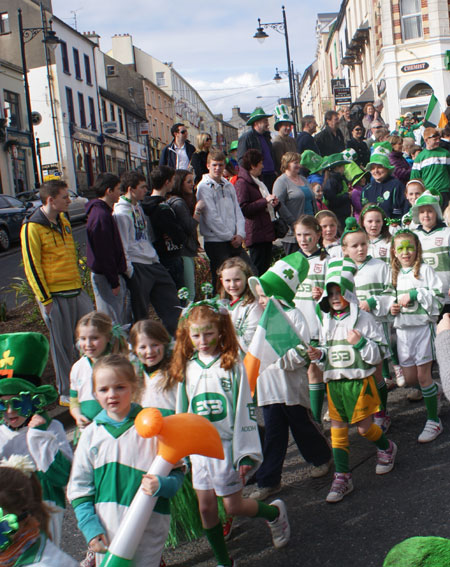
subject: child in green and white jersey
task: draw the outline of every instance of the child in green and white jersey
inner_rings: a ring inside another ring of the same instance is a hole
[[[391,236],[389,227],[386,221],[386,215],[383,209],[375,204],[369,203],[362,209],[359,221],[360,226],[365,230],[369,238],[369,247],[368,251],[372,258],[380,259],[389,264],[390,260],[390,256]]]
[[[442,424],[438,416],[438,385],[433,381],[431,371],[432,363],[435,358],[434,343],[436,322],[444,301],[442,281],[428,264],[422,262],[422,250],[418,235],[404,228],[393,237],[392,261],[392,283],[396,293],[396,300],[390,309],[397,338],[397,347],[399,360],[407,384],[415,385],[418,381],[423,394],[427,412],[427,422],[417,441],[424,443],[432,441],[442,432]]]
[[[116,533],[137,491],[141,487],[146,494],[159,497],[135,555],[133,564],[137,567],[159,567],[163,548],[169,531],[170,521],[170,508],[169,499],[173,497],[183,482],[184,474],[180,468],[173,469],[167,477],[146,474],[157,454],[157,441],[156,437],[143,439],[134,428],[134,420],[142,407],[132,401],[138,396],[139,382],[131,362],[123,356],[115,354],[103,357],[94,365],[93,378],[95,395],[103,409],[84,430],[76,450],[68,488],[68,497],[74,509],[78,524],[91,550],[96,553],[96,566],[100,565],[109,544]]]
[[[440,206],[439,196],[433,194],[429,191],[425,191],[416,201],[412,209],[413,219],[418,225],[415,231],[419,238],[421,244],[423,261],[432,267],[443,284],[444,300],[445,305],[443,312],[450,312],[450,227],[446,226],[442,219],[442,214]]]
[[[368,236],[359,226],[354,218],[350,217],[346,221],[346,226],[341,239],[344,255],[354,261],[357,267],[355,275],[355,290],[360,309],[372,313],[383,329],[385,345],[390,345],[390,329],[388,323],[389,308],[394,301],[395,297],[391,282],[390,266],[379,259],[372,258],[368,253]],[[383,362],[377,366],[375,377],[381,401],[382,409],[375,415],[374,420],[385,432],[390,428],[391,417],[386,413],[388,392],[385,379],[390,379],[388,360],[391,355],[387,347],[383,354]]]
[[[383,333],[379,325],[371,314],[359,308],[358,301],[354,291],[354,275],[358,269],[355,263],[348,258],[330,261],[328,269],[324,293],[319,305],[324,314],[319,348],[309,347],[308,354],[311,360],[315,360],[323,369],[327,392],[331,425],[331,441],[336,470],[331,488],[326,500],[331,503],[339,502],[354,489],[349,466],[349,449],[348,428],[349,424],[356,424],[360,435],[373,442],[377,448],[376,474],[385,474],[390,472],[394,466],[397,447],[393,442],[388,440],[380,427],[372,421],[372,415],[379,411],[380,401],[374,378],[376,367],[382,360],[380,347],[383,343]]]

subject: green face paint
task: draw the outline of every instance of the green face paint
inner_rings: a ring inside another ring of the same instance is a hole
[[[208,344],[209,347],[213,347],[217,346],[218,342],[218,340],[219,339],[215,338],[211,340]]]
[[[415,246],[410,240],[406,239],[401,241],[400,242],[396,247],[396,251],[398,254],[405,253],[414,252],[415,250]]]

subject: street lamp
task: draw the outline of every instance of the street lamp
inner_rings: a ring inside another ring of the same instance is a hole
[[[18,19],[19,35],[22,63],[22,69],[23,73],[28,125],[31,139],[32,159],[33,163],[34,179],[35,188],[38,189],[40,186],[40,181],[35,139],[30,96],[28,78],[28,72],[25,51],[25,43],[30,41],[42,30],[44,38],[41,42],[50,47],[55,47],[60,41],[56,34],[51,28],[51,20],[49,27],[44,23],[43,27],[24,28],[22,18],[22,10],[18,8]]]
[[[297,101],[299,100],[298,85],[299,87],[299,73],[294,70],[294,65],[291,61],[291,74],[293,81],[293,95],[294,103],[292,108],[296,121],[302,118],[301,105],[297,105]],[[278,83],[282,80],[282,75],[289,76],[289,71],[280,71],[276,67],[276,72],[273,80]]]
[[[282,14],[283,18],[282,22],[262,23],[259,17],[257,30],[253,37],[259,41],[261,43],[270,36],[263,30],[270,28],[285,36],[285,41],[288,69],[288,73],[290,93],[290,97],[292,113],[294,125],[294,136],[297,132],[297,114],[295,110],[296,106],[294,92],[294,82],[291,65],[290,51],[286,16],[285,7],[282,5]],[[275,80],[281,80],[277,69],[277,74]],[[278,74],[279,79],[277,77]]]

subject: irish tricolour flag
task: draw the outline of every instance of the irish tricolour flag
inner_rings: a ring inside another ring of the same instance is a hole
[[[256,387],[257,377],[271,364],[280,358],[290,349],[299,345],[306,346],[302,339],[298,334],[293,324],[284,311],[277,299],[272,297],[269,301],[262,315],[244,360],[251,392],[253,397]]]
[[[425,116],[425,126],[442,127],[446,125],[444,124],[441,125],[442,114],[438,99],[437,99],[433,93],[430,98],[429,104]]]

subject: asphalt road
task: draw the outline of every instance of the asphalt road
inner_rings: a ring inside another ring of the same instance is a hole
[[[280,551],[273,548],[268,528],[262,519],[238,519],[229,544],[230,551],[240,567],[260,566],[267,567],[278,565],[285,567],[381,567],[388,551],[397,543],[408,537],[431,535],[450,538],[450,504],[448,496],[450,492],[450,407],[447,401],[440,412],[444,427],[443,435],[430,444],[420,445],[416,440],[426,420],[423,402],[410,403],[406,398],[406,389],[399,389],[390,394],[389,401],[393,423],[388,435],[399,447],[396,465],[391,473],[380,477],[375,474],[375,451],[371,443],[363,439],[352,428],[350,436],[351,465],[355,490],[340,503],[330,504],[325,502],[332,478],[331,473],[320,479],[312,479],[309,475],[310,468],[300,457],[296,447],[291,440],[284,468],[282,492],[275,497],[284,499],[288,508],[292,534],[290,544]],[[176,550],[165,550],[164,559],[169,567],[212,567],[216,565],[207,541],[203,538],[198,541],[180,545]],[[63,548],[79,560],[84,556],[86,545],[76,528],[72,512],[68,510],[64,527]],[[329,425],[324,426],[329,435]]]
[[[15,294],[9,291],[9,287],[14,281],[14,277],[24,277],[24,272],[22,264],[22,258],[20,244],[16,242],[12,244],[11,248],[6,252],[0,253],[0,302],[6,302],[6,306],[8,310],[16,307],[16,301]],[[74,239],[82,246],[83,255],[85,255],[86,231],[84,222],[82,223],[74,224],[73,229]],[[20,297],[18,301],[20,304]]]

